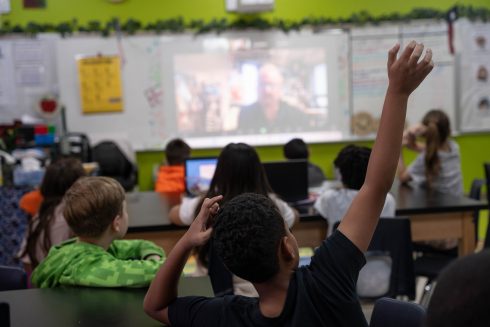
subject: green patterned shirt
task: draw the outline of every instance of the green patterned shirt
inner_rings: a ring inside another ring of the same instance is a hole
[[[41,288],[49,288],[63,285],[74,286],[107,287],[144,287],[149,285],[163,262],[165,255],[164,251],[152,242],[141,240],[114,240],[106,252],[102,247],[89,243],[79,242],[75,237],[51,248],[48,255],[32,273],[32,283]],[[163,260],[143,260],[148,256],[155,254],[161,256]]]

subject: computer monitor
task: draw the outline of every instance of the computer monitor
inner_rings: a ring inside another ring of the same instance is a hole
[[[199,158],[192,158],[186,159],[185,164],[185,177],[186,193],[190,196],[199,196],[208,191],[211,181],[213,177],[217,162],[217,157],[201,157]]]
[[[264,168],[270,185],[273,191],[285,201],[292,204],[309,199],[308,198],[308,165],[306,160],[287,160],[289,161],[266,162],[262,164]]]

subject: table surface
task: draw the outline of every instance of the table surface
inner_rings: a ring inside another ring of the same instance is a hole
[[[396,215],[403,216],[448,212],[469,211],[487,209],[489,205],[485,202],[476,200],[466,197],[457,197],[437,192],[430,192],[425,189],[418,187],[413,187],[402,185],[391,191],[396,200]],[[168,213],[172,205],[178,204],[178,199],[171,199],[159,193],[151,192],[136,192],[134,193],[128,193],[126,197],[129,217],[130,221],[129,226],[129,232],[138,232],[166,230],[178,230],[187,229],[187,227],[176,226],[171,223],[168,217]],[[313,211],[312,203],[301,206],[297,207],[300,213],[300,222],[306,222],[324,219]]]
[[[17,327],[43,326],[56,327],[81,326],[93,327],[130,326],[146,327],[153,326],[161,326],[161,324],[147,316],[143,310],[143,300],[147,289],[131,289],[66,288],[55,288],[53,289],[34,289],[0,292],[0,302],[8,302],[10,309],[10,327]],[[190,277],[184,278],[179,285],[179,294],[183,296],[188,295],[214,296],[208,276],[205,277]]]

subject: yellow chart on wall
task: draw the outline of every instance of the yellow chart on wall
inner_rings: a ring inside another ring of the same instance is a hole
[[[123,111],[122,83],[121,78],[121,61],[119,56],[101,56],[83,57],[77,59],[82,112],[87,113],[118,112]]]

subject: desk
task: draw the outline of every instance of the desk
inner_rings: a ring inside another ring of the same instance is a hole
[[[475,229],[473,221],[473,215],[475,210],[488,209],[488,204],[465,197],[457,197],[437,192],[430,192],[425,189],[418,187],[413,187],[402,185],[394,191],[397,202],[397,207],[396,212],[397,216],[407,216],[411,219],[412,240],[416,241],[437,240],[449,238],[457,238],[459,241],[459,256],[471,254],[475,249]]]
[[[173,198],[169,198],[162,194],[154,192],[136,192],[134,193],[127,193],[126,197],[129,220],[129,228],[125,239],[144,239],[152,241],[163,248],[167,254],[185,232],[188,227],[177,226],[172,224],[167,216],[171,206],[179,203],[179,199]],[[317,214],[313,213],[311,207],[306,209],[300,216],[300,222],[293,227],[292,231],[296,238],[300,247],[316,247],[326,238],[327,222]]]
[[[109,289],[87,288],[55,288],[53,289],[34,289],[0,292],[0,302],[9,302],[11,327],[29,327],[33,326],[66,327],[70,326],[93,327],[109,327],[113,326],[128,327],[136,326],[140,327],[161,326],[161,324],[147,316],[143,310],[143,300],[147,289]],[[205,277],[184,277],[179,285],[179,296],[193,295],[214,296],[209,279],[206,275]]]
[[[407,216],[411,219],[412,231],[412,237],[413,241],[434,240],[448,238],[459,238],[459,255],[465,255],[474,251],[475,245],[473,214],[474,210],[488,209],[488,204],[465,197],[455,197],[435,192],[428,192],[424,189],[404,186],[394,187],[393,193],[397,202],[396,215],[401,216]],[[127,195],[127,202],[130,221],[127,239],[145,239],[150,240],[161,246],[168,253],[188,227],[180,227],[171,224],[168,218],[169,206],[178,203],[178,199],[169,199],[162,195],[154,192],[140,192]],[[298,241],[299,247],[316,247],[325,239],[327,227],[326,220],[315,213],[311,207],[300,210],[300,222],[293,227],[292,231]]]

